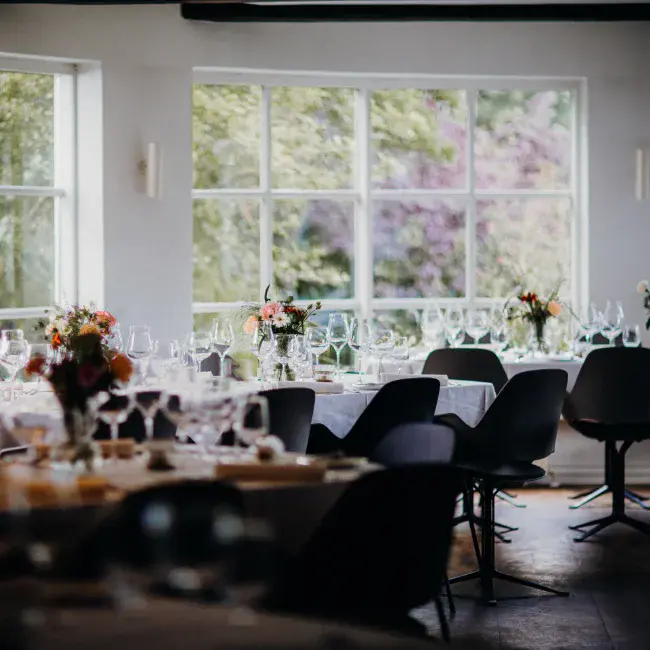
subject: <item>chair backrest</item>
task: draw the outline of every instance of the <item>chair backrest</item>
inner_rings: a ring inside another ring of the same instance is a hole
[[[220,376],[221,368],[221,360],[219,354],[214,352],[201,362],[201,372],[211,372],[213,376]],[[239,364],[231,356],[227,355],[225,358],[227,359],[227,376],[240,380],[243,379],[242,378],[239,372]],[[223,349],[224,346],[219,346]]]
[[[453,456],[455,440],[455,434],[451,429],[445,426],[426,423],[415,423],[398,426],[388,433],[372,452],[369,459],[374,462],[390,467],[415,463],[450,463]]]
[[[499,393],[508,380],[504,367],[496,354],[489,350],[477,348],[447,348],[432,351],[428,356],[423,367],[422,374],[443,374],[452,379],[488,382],[493,384],[496,392]]]
[[[300,611],[325,612],[345,611],[348,618],[362,611],[373,612],[375,617],[383,610],[395,616],[433,599],[439,592],[446,570],[456,498],[461,488],[461,477],[458,470],[449,467],[428,465],[409,465],[370,473],[353,483],[329,511],[289,566],[284,578],[275,589],[275,600]]]
[[[563,414],[568,421],[579,419],[590,419],[606,423],[650,423],[650,384],[648,380],[648,372],[650,368],[650,349],[617,347],[594,350],[586,357],[573,388],[564,405]]]
[[[341,447],[349,456],[369,456],[381,441],[391,430],[400,425],[410,423],[431,423],[435,414],[440,388],[440,382],[432,378],[410,378],[393,381],[382,387],[359,417],[348,434],[341,441]]]
[[[290,388],[283,388],[261,392],[260,395],[266,398],[268,403],[270,426],[270,434],[276,436],[282,440],[287,451],[302,453],[306,453],[315,402],[315,394],[313,390],[303,387]]]
[[[520,372],[508,381],[476,428],[476,440],[487,457],[492,457],[501,461],[519,461],[530,462],[547,457],[554,451],[556,436],[565,395],[568,377],[566,371],[559,369],[543,369]]]

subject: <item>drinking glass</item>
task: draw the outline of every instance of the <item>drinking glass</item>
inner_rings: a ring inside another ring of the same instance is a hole
[[[468,310],[466,318],[466,332],[474,340],[474,344],[477,345],[482,338],[489,332],[489,322],[487,310],[478,309],[476,310]]]
[[[602,312],[600,320],[600,332],[608,341],[610,346],[613,346],[616,338],[620,335],[622,323],[620,315],[617,309],[613,307],[610,301],[607,301],[606,307],[604,312]]]
[[[626,325],[623,327],[622,334],[623,345],[626,347],[639,347],[641,344],[641,339],[640,328],[638,324],[633,324],[631,325]]]
[[[13,383],[15,383],[18,372],[26,365],[29,353],[29,345],[24,339],[23,330],[17,329],[15,330],[4,330],[2,333],[2,339],[0,342],[0,358],[9,366],[10,379],[12,383],[12,399],[14,392]]]
[[[212,337],[212,344],[215,351],[219,354],[220,360],[220,377],[227,377],[225,360],[226,356],[231,352],[234,341],[234,331],[231,323],[228,318],[221,319],[213,318]]]
[[[463,343],[465,332],[465,324],[464,315],[462,309],[456,308],[450,308],[446,311],[444,324],[445,332],[445,336],[450,346],[455,348]]]
[[[190,335],[189,346],[189,352],[193,360],[197,374],[200,372],[202,362],[209,357],[212,352],[212,343],[210,335],[203,333],[198,333],[194,332]]]
[[[127,355],[138,363],[138,367],[142,382],[146,375],[146,371],[148,367],[147,363],[152,353],[153,345],[149,326],[130,326],[129,332],[129,339],[127,349]]]
[[[134,394],[133,405],[139,410],[143,417],[145,426],[145,438],[146,442],[151,442],[154,437],[154,419],[161,405],[165,401],[166,397],[164,391],[140,391]]]
[[[259,382],[262,378],[262,368],[264,361],[271,349],[273,334],[271,326],[268,322],[261,322],[255,329],[251,337],[250,348],[251,352],[255,355],[258,360],[258,367],[257,376]]]
[[[116,352],[123,352],[124,346],[123,339],[119,323],[115,323],[117,324],[111,329],[111,335],[108,339],[107,344],[110,349]]]
[[[349,325],[347,315],[343,313],[333,313],[329,315],[328,326],[328,339],[331,345],[334,349],[336,353],[336,372],[338,378],[340,375],[340,355],[342,350],[348,342],[349,334]]]
[[[491,343],[496,352],[501,353],[507,346],[510,339],[510,330],[506,315],[503,309],[494,309],[491,314],[490,319],[490,337]]]
[[[384,373],[383,364],[383,358],[390,355],[395,345],[395,338],[394,334],[391,330],[379,329],[372,334],[371,338],[370,349],[374,356],[376,356],[379,362],[378,373],[380,381]]]
[[[437,348],[440,344],[440,339],[444,336],[445,326],[445,316],[440,308],[430,308],[423,311],[421,323],[421,328],[423,340],[426,345],[431,348]]]
[[[297,379],[302,379],[303,373],[303,365],[307,358],[309,353],[305,345],[305,340],[303,335],[292,335],[289,345],[288,353],[289,361],[289,366],[294,372]]]
[[[398,368],[398,374],[401,374],[404,364],[409,360],[409,351],[408,338],[403,336],[397,336],[395,340],[393,349],[391,353],[391,358],[395,361]]]
[[[371,329],[368,318],[351,318],[349,333],[348,344],[353,351],[357,354],[359,378],[360,383],[363,383],[363,356],[367,354],[370,350]]]
[[[167,358],[162,362],[166,373],[179,367],[182,365],[182,350],[178,340],[173,338],[169,343],[167,349]]]
[[[317,364],[319,360],[319,357],[329,349],[330,345],[328,337],[328,330],[321,327],[316,327],[308,330],[306,337],[306,342],[308,350],[315,358]]]
[[[125,392],[123,393],[112,392],[108,400],[98,409],[97,414],[98,418],[110,427],[110,436],[113,443],[118,440],[119,434],[119,425],[126,422],[134,406],[132,397]],[[114,446],[112,454],[117,455],[117,451]]]
[[[271,356],[274,361],[281,364],[282,366],[280,381],[286,381],[286,367],[289,361],[289,351],[293,335],[283,334],[276,334],[273,339],[271,351]]]

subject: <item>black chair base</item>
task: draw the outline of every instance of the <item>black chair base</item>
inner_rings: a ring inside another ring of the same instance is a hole
[[[580,493],[569,498],[573,500],[581,499],[578,503],[570,505],[570,509],[578,509],[600,497],[612,492],[612,488],[610,488],[608,484],[605,484],[591,491]],[[649,498],[630,490],[625,490],[624,496],[628,500],[646,510],[650,510],[650,507],[644,503]]]
[[[577,542],[583,542],[590,538],[594,534],[598,533],[612,525],[618,523],[626,525],[645,534],[650,534],[650,525],[633,518],[624,513],[613,513],[608,516],[568,527],[572,530],[579,531],[586,527],[592,526],[592,529],[584,533],[582,536],[573,539]]]
[[[527,508],[526,504],[520,503],[517,501],[518,497],[504,490],[497,491],[496,497],[505,502],[517,508]]]

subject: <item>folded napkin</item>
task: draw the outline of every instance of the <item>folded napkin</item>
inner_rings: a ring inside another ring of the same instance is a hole
[[[404,379],[421,378],[433,378],[439,380],[441,386],[448,386],[448,376],[446,375],[426,374],[428,375],[418,374],[393,374],[387,373],[383,375],[383,376],[386,383],[393,381]]]
[[[242,481],[267,481],[290,482],[318,482],[324,479],[326,471],[326,465],[322,463],[299,464],[295,462],[278,462],[240,461],[235,460],[231,461],[219,461],[215,467],[215,477],[219,479],[230,479]]]
[[[312,389],[316,394],[338,394],[344,392],[344,384],[341,382],[328,382],[306,381],[295,382],[285,381],[281,381],[276,383],[278,388],[288,388],[303,387]]]

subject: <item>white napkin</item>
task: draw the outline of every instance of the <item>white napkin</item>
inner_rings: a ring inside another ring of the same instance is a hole
[[[418,374],[395,374],[387,373],[383,375],[386,384],[387,383],[398,380],[406,379],[419,378],[433,378],[439,380],[441,386],[448,386],[448,376],[446,375],[426,374],[428,375]]]
[[[276,383],[278,388],[288,388],[303,387],[312,389],[317,394],[338,394],[344,392],[344,386],[342,382],[328,382],[306,381],[295,382],[287,381],[281,381]]]

